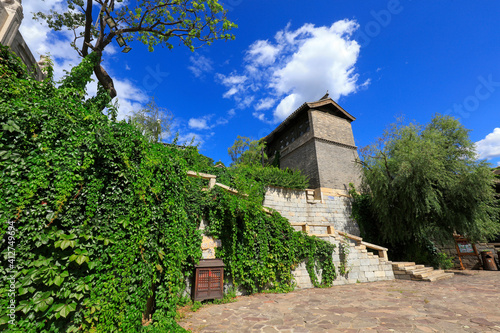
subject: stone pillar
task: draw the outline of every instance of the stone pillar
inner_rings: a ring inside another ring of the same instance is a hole
[[[21,0],[0,0],[0,42],[4,45],[11,46],[18,32],[19,27],[23,18],[23,13],[22,9]]]

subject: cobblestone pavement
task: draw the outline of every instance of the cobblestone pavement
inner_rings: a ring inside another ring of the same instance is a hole
[[[206,305],[178,323],[182,326],[195,332],[451,332],[500,332],[500,271],[466,271],[456,273],[453,278],[432,283],[403,280],[398,280],[338,286],[325,289],[313,289],[301,290],[286,294],[261,294],[239,297],[235,303],[219,305]]]

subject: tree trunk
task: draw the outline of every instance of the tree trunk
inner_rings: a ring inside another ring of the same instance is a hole
[[[109,74],[106,71],[100,64],[97,64],[94,68],[94,72],[99,82],[108,92],[111,98],[115,98],[117,94],[116,91],[114,87],[113,81]]]

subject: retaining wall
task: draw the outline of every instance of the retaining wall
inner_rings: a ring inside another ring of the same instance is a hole
[[[321,188],[314,190],[296,190],[274,187],[268,187],[265,196],[263,206],[274,209],[287,219],[292,223],[316,223],[333,224],[336,230],[359,236],[360,232],[357,224],[351,217],[351,199],[347,191],[331,189]],[[312,226],[311,232],[315,233]],[[300,230],[300,228],[295,229]]]

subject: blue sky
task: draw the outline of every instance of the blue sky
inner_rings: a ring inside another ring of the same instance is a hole
[[[154,96],[159,106],[169,109],[174,116],[174,131],[179,132],[181,140],[189,142],[194,135],[202,153],[227,165],[230,161],[227,151],[238,135],[257,139],[266,135],[302,103],[318,100],[328,90],[332,98],[357,119],[352,124],[356,144],[360,147],[370,144],[399,116],[426,124],[435,113],[446,113],[459,118],[463,125],[470,130],[471,139],[476,142],[481,158],[486,158],[494,165],[500,165],[500,16],[500,2],[491,0],[477,2],[458,0],[428,1],[360,1],[232,0],[225,0],[229,18],[239,26],[234,32],[236,40],[227,42],[219,41],[191,52],[181,45],[171,50],[159,47],[151,54],[143,44],[131,42],[132,52],[122,54],[116,42],[106,53],[104,65],[115,80],[120,106],[120,118],[145,104],[150,96]],[[80,60],[69,46],[69,34],[55,33],[31,19],[30,12],[57,8],[66,2],[58,0],[23,0],[25,18],[21,30],[35,57],[48,52],[55,58],[57,76]]]

